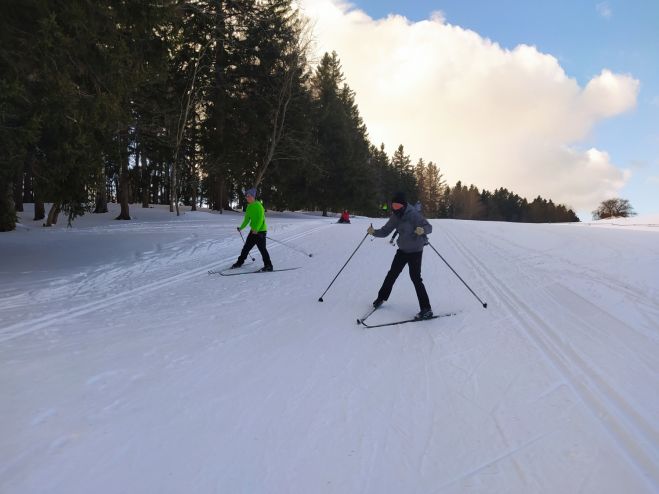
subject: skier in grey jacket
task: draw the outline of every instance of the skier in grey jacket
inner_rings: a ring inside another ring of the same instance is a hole
[[[382,238],[387,236],[396,228],[398,232],[398,249],[376,299],[372,304],[376,308],[389,298],[395,282],[405,265],[409,263],[409,274],[414,285],[420,308],[420,312],[416,315],[415,319],[427,319],[433,315],[428,296],[421,277],[422,251],[427,242],[427,234],[432,233],[432,225],[413,207],[409,207],[404,194],[399,192],[392,199],[393,214],[385,225],[379,229],[374,229],[371,225],[367,231],[371,235]]]

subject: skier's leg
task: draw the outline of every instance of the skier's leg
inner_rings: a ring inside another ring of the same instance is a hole
[[[236,263],[239,267],[243,264],[250,251],[254,246],[257,242],[257,235],[250,232],[247,236],[239,257]]]
[[[272,268],[272,265],[270,257],[266,247],[266,238],[267,232],[260,232],[255,236],[257,236],[256,245],[263,259],[264,264],[264,268]]]
[[[380,289],[378,295],[378,300],[388,300],[396,280],[407,262],[406,255],[398,249],[393,260],[389,271],[386,276],[381,288]]]
[[[421,276],[422,252],[408,254],[409,262],[409,274],[415,288],[421,311],[431,309],[429,298],[427,293]]]

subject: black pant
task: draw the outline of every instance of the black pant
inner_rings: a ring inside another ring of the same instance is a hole
[[[246,240],[237,262],[242,265],[251,249],[256,245],[263,259],[264,265],[266,267],[272,267],[270,256],[266,248],[266,231],[256,233],[250,232]]]
[[[422,310],[431,308],[428,296],[424,285],[421,276],[422,252],[406,253],[400,250],[397,250],[390,269],[378,294],[378,298],[384,300],[388,300],[396,280],[407,263],[409,266],[409,274],[415,288],[421,311]]]

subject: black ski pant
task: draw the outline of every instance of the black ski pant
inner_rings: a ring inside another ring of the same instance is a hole
[[[251,249],[256,245],[263,259],[264,265],[266,267],[272,267],[270,256],[266,248],[266,236],[267,232],[264,231],[256,233],[250,232],[245,242],[237,262],[242,265],[244,262]]]
[[[429,299],[421,277],[422,252],[406,253],[400,250],[397,250],[389,271],[378,294],[378,298],[382,300],[388,300],[396,280],[407,263],[410,277],[414,285],[421,310],[427,309],[431,309]]]

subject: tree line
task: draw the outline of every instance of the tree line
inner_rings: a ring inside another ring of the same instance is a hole
[[[336,53],[327,53],[316,63],[309,58],[311,36],[309,24],[289,0],[160,0],[154,3],[137,0],[27,0],[0,4],[0,232],[15,229],[16,213],[28,202],[35,204],[35,219],[52,226],[63,212],[70,221],[87,212],[106,213],[108,200],[121,204],[119,219],[130,219],[130,205],[169,204],[173,213],[182,205],[195,209],[202,206],[221,211],[244,199],[242,190],[255,185],[270,209],[348,210],[368,215],[378,215],[394,191],[403,190],[412,201],[421,200],[427,216],[518,221],[577,221],[573,211],[538,197],[531,203],[502,188],[492,193],[460,185],[447,187],[437,164],[420,160],[414,166],[401,145],[389,156],[382,145],[373,146]]]

